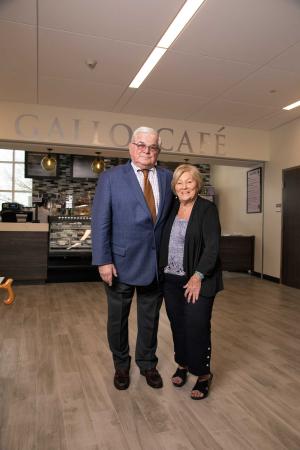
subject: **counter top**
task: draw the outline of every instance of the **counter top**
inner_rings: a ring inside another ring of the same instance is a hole
[[[27,222],[23,223],[9,222],[0,222],[0,233],[1,231],[10,232],[48,232],[49,230],[49,224],[47,223],[35,223]]]

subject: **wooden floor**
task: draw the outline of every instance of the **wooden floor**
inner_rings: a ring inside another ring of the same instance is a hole
[[[132,382],[128,391],[117,391],[112,384],[113,367],[106,340],[106,301],[101,283],[83,283],[55,284],[15,287],[17,298],[13,305],[5,306],[0,298],[0,450],[35,450],[164,449],[209,449],[244,450],[249,449],[274,450],[278,449],[299,450],[300,446],[300,291],[248,276],[232,276],[224,281],[226,289],[216,299],[213,321],[213,351],[212,368],[215,376],[210,395],[205,401],[193,401],[188,397],[194,380],[191,376],[187,385],[180,389],[173,388],[169,380],[175,368],[172,358],[172,344],[168,321],[163,307],[159,335],[159,369],[164,379],[164,389],[156,390],[149,388],[134,363],[131,370]],[[130,339],[133,352],[136,332],[135,321],[135,307],[133,303],[130,324]]]

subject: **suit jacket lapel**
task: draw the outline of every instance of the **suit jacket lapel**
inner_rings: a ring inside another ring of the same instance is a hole
[[[163,171],[162,172],[158,166],[157,167],[157,174],[159,189],[160,198],[159,205],[158,213],[156,223],[157,224],[160,219],[163,210],[165,199],[166,187],[166,183],[167,179]]]
[[[131,165],[131,164],[130,160],[125,166],[124,164],[124,172],[126,177],[127,183],[128,181],[130,191],[134,194],[138,202],[142,205],[144,209],[147,214],[151,215],[147,205],[145,201],[144,195],[139,183],[136,175]]]

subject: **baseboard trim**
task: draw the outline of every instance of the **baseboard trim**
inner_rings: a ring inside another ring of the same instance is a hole
[[[24,285],[41,285],[45,284],[46,280],[14,280],[13,285],[19,286]]]
[[[277,283],[280,283],[280,278],[271,276],[266,274],[263,274],[263,279]],[[251,271],[251,275],[256,277],[261,278],[261,273],[255,271]]]

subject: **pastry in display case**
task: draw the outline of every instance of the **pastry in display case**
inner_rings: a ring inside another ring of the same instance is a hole
[[[91,220],[90,216],[57,216],[49,218],[50,225],[49,248],[49,253],[60,251],[91,251]]]

